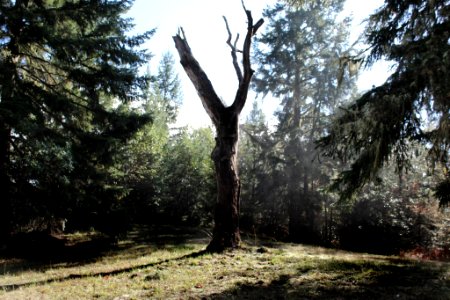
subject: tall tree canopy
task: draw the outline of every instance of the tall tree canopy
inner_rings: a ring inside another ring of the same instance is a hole
[[[0,18],[0,132],[0,183],[2,187],[2,199],[0,205],[2,229],[9,230],[14,215],[24,215],[19,203],[23,203],[29,214],[38,215],[43,213],[54,215],[67,213],[68,203],[75,204],[111,189],[107,187],[106,165],[111,162],[111,155],[117,144],[131,135],[136,129],[150,118],[129,113],[121,113],[114,109],[117,102],[128,102],[137,98],[147,79],[138,75],[138,69],[149,57],[145,51],[136,48],[152,35],[152,31],[136,36],[128,36],[127,32],[133,27],[131,20],[122,17],[133,2],[128,0],[107,1],[99,0],[17,0],[13,1],[1,1]]]
[[[296,239],[311,242],[314,238],[314,224],[323,199],[318,190],[328,179],[331,172],[313,160],[317,154],[314,143],[324,132],[327,123],[337,104],[349,94],[354,84],[354,80],[349,78],[339,87],[338,79],[340,57],[344,55],[349,47],[347,43],[349,20],[338,18],[343,8],[344,0],[334,0],[332,1],[313,1],[302,3],[288,4],[283,1],[264,11],[264,16],[269,22],[266,30],[259,39],[257,55],[260,63],[254,84],[256,91],[265,94],[270,93],[281,100],[280,110],[277,114],[279,122],[274,136],[279,159],[273,163],[279,164],[278,168],[283,170],[283,176],[276,176],[280,182],[279,187],[268,192],[275,193],[272,202],[284,201],[278,206],[287,211],[291,238],[297,233]],[[279,197],[284,194],[285,198]]]
[[[384,4],[371,16],[366,30],[367,41],[370,47],[370,53],[367,58],[368,66],[383,58],[395,62],[394,72],[383,85],[373,88],[362,95],[359,99],[349,106],[344,108],[334,121],[326,136],[318,142],[324,154],[352,162],[350,168],[342,172],[332,186],[335,190],[339,190],[343,198],[348,198],[368,181],[376,178],[378,172],[385,162],[393,158],[396,162],[398,171],[404,171],[408,166],[409,149],[415,141],[428,146],[430,160],[444,169],[444,180],[437,187],[437,194],[442,204],[449,203],[450,187],[449,169],[450,133],[450,6],[449,0],[408,0],[404,1],[386,0]]]

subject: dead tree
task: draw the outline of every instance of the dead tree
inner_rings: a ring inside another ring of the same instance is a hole
[[[237,153],[239,116],[245,104],[252,76],[254,72],[251,68],[250,53],[252,37],[263,23],[263,18],[254,25],[251,13],[243,4],[248,23],[247,31],[242,51],[235,48],[240,35],[235,38],[234,45],[231,41],[232,37],[226,18],[224,18],[228,34],[227,44],[230,46],[233,64],[238,78],[239,84],[235,99],[231,106],[226,107],[217,95],[209,79],[193,56],[182,27],[177,35],[173,37],[175,45],[180,57],[180,61],[185,71],[195,87],[204,107],[216,129],[216,143],[211,155],[212,160],[214,161],[218,193],[214,217],[215,222],[212,239],[208,246],[206,251],[219,252],[229,248],[236,248],[240,244],[239,221],[240,191],[240,182],[238,174]],[[243,72],[239,64],[237,52],[242,53]]]

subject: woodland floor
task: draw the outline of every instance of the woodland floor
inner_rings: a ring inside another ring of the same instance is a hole
[[[203,252],[209,239],[206,233],[194,229],[162,227],[138,227],[113,246],[108,241],[93,234],[75,234],[62,236],[57,239],[47,241],[52,247],[44,246],[39,242],[28,242],[12,254],[0,256],[0,299],[112,299],[117,300],[140,299],[366,299],[450,299],[450,263],[412,260],[397,257],[357,253],[310,246],[262,241],[248,238],[241,249],[220,254],[208,254]]]

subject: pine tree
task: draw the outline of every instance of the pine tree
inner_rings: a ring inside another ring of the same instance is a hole
[[[408,169],[410,149],[416,141],[429,147],[429,158],[431,163],[444,170],[445,179],[437,186],[437,194],[443,204],[448,203],[449,188],[450,118],[449,98],[450,92],[450,50],[449,41],[450,13],[448,0],[425,1],[406,1],[386,0],[383,6],[371,15],[366,30],[367,42],[371,48],[366,63],[370,65],[383,58],[396,63],[394,71],[385,83],[368,91],[350,106],[343,108],[341,113],[336,117],[326,136],[319,143],[324,154],[351,162],[351,167],[340,174],[339,178],[333,184],[332,188],[341,192],[342,199],[348,199],[368,181],[376,179],[379,171],[388,160],[394,160],[400,173]]]
[[[68,214],[75,203],[106,205],[107,200],[99,201],[99,195],[111,194],[114,189],[108,188],[108,177],[106,165],[110,163],[114,149],[144,123],[148,121],[148,117],[121,113],[113,109],[115,102],[128,102],[138,98],[141,90],[146,85],[146,79],[137,75],[138,69],[148,58],[147,53],[136,48],[151,36],[152,32],[130,37],[126,34],[133,26],[130,20],[121,16],[131,5],[133,1],[41,0],[17,0],[13,1],[1,1],[0,20],[0,130],[0,182],[3,192],[0,208],[3,232],[10,230],[14,216],[27,212],[33,216],[45,213],[51,216]]]

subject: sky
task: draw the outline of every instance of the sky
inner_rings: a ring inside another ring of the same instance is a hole
[[[199,62],[211,81],[217,93],[225,104],[231,104],[237,89],[238,84],[231,57],[229,47],[226,43],[228,36],[223,17],[227,18],[232,34],[240,33],[241,38],[237,45],[242,44],[246,32],[247,20],[240,0],[136,0],[126,16],[133,17],[135,25],[135,32],[142,32],[152,29],[156,29],[156,33],[144,46],[154,55],[150,62],[150,70],[155,73],[162,54],[168,52],[172,53],[176,62],[180,60],[175,48],[172,36],[176,34],[179,28],[183,27],[186,37],[194,56]],[[203,108],[194,88],[181,66],[178,62],[176,69],[182,85],[183,103],[179,113],[177,126],[188,125],[193,128],[208,126],[212,124]],[[352,15],[352,39],[356,39],[363,29],[362,21],[372,12],[382,4],[383,0],[347,0],[343,15]],[[358,86],[361,91],[366,90],[375,85],[383,83],[387,76],[387,64],[378,64],[371,69],[359,75]],[[245,0],[245,7],[251,11],[255,22],[261,18],[263,9],[274,4],[277,0]],[[259,100],[269,122],[276,122],[273,116],[279,101],[271,98]],[[241,115],[242,123],[251,109],[252,103],[257,96],[254,92],[250,91],[246,105]],[[264,31],[264,24],[259,31]]]

